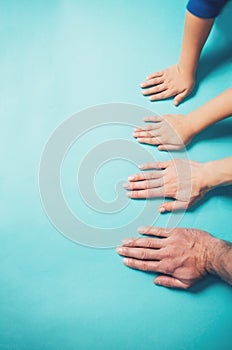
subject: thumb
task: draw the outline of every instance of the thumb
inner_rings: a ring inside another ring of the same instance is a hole
[[[165,145],[159,145],[158,148],[159,151],[172,150],[179,150],[183,147],[184,147],[184,143],[183,146],[182,146],[167,144]]]
[[[154,279],[154,283],[157,285],[158,285],[170,288],[175,288],[186,289],[190,286],[173,277],[169,276],[162,275],[160,276],[159,276]]]
[[[188,95],[188,91],[186,89],[185,91],[180,93],[175,96],[174,101],[174,105],[176,106],[180,104],[184,98]]]
[[[164,202],[159,208],[159,212],[162,213],[169,211],[173,211],[182,209],[186,209],[187,208],[187,204],[183,202],[177,201],[173,201],[171,202]]]

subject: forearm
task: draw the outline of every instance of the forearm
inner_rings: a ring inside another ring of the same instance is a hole
[[[188,123],[191,130],[192,136],[194,136],[203,130],[211,125],[232,115],[232,87],[214,98],[199,108],[189,113],[186,117],[186,122]]]
[[[228,283],[232,285],[232,244],[228,242],[219,239],[213,238],[213,239],[208,247],[207,252],[207,266],[206,268],[207,272],[211,274],[216,275],[224,280]]]
[[[207,39],[211,29],[214,22],[213,18],[208,19],[200,18],[194,15],[187,11],[185,21],[184,32],[183,36],[182,47],[179,61],[179,65],[186,71],[191,75],[195,75],[200,55],[203,47]]]
[[[227,157],[229,158],[219,159],[221,160],[212,161],[205,163],[204,162],[205,174],[204,173],[205,180],[205,187],[209,190],[215,187],[221,186],[224,185],[231,185],[232,183],[232,157]]]

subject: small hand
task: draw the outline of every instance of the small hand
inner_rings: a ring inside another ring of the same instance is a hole
[[[149,235],[155,237],[145,238],[131,238],[123,240],[122,246],[116,249],[117,253],[127,258],[123,258],[123,263],[129,267],[140,270],[160,273],[161,275],[154,279],[155,284],[167,287],[187,289],[208,274],[208,270],[209,256],[211,256],[214,249],[215,238],[206,232],[201,230],[180,228],[169,229],[150,227],[142,227],[137,230],[141,234]]]
[[[179,150],[184,147],[191,142],[193,136],[193,132],[191,129],[191,124],[187,118],[182,115],[166,115],[162,116],[158,116],[146,117],[144,119],[145,122],[153,122],[146,125],[138,127],[134,129],[133,135],[137,140],[138,142],[143,143],[154,145],[159,145],[158,148],[160,150]]]
[[[177,105],[191,92],[194,86],[195,82],[195,78],[190,74],[186,73],[182,67],[178,64],[177,64],[159,72],[156,72],[148,76],[145,82],[140,85],[143,90],[143,95],[150,95],[149,99],[152,101],[164,99],[171,97],[171,96],[175,96],[174,100],[174,104]]]
[[[131,198],[148,198],[163,197],[176,199],[175,201],[163,203],[159,209],[160,212],[171,211],[182,209],[186,209],[194,204],[201,199],[210,188],[207,183],[209,176],[207,169],[207,163],[203,164],[197,162],[184,159],[175,159],[170,161],[154,163],[146,163],[138,167],[143,170],[152,169],[156,169],[151,172],[145,172],[133,175],[128,178],[129,182],[124,184],[124,188],[128,189],[127,196]]]

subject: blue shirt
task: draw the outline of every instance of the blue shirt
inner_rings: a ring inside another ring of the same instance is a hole
[[[217,17],[220,12],[226,1],[227,0],[189,0],[187,6],[187,10],[194,15],[201,18],[213,18]]]

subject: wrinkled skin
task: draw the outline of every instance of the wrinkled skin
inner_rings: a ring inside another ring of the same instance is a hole
[[[167,229],[152,227],[142,227],[137,230],[141,234],[148,235],[151,237],[133,238],[128,238],[122,241],[122,246],[116,249],[117,253],[124,257],[123,262],[128,267],[144,271],[149,271],[161,274],[154,279],[154,283],[160,285],[171,288],[177,288],[186,289],[190,287],[207,275],[207,268],[210,254],[209,252],[214,250],[214,246],[215,238],[206,232],[201,230],[184,228]]]

